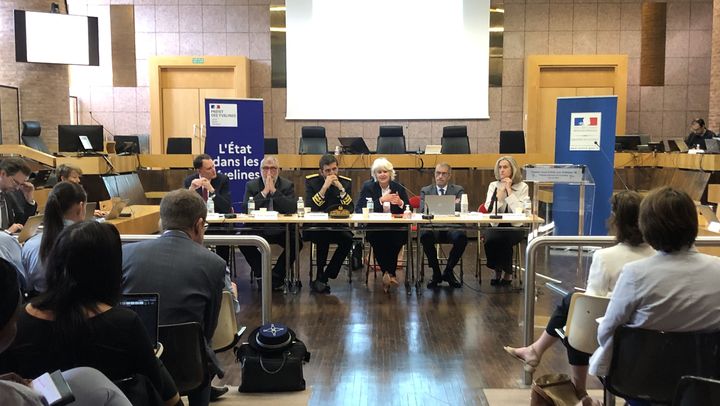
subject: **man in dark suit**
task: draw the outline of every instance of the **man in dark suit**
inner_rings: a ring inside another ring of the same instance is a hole
[[[310,206],[312,211],[327,212],[340,206],[351,212],[353,211],[353,202],[350,193],[352,189],[352,182],[350,178],[338,175],[338,162],[335,156],[331,154],[325,154],[319,161],[319,173],[306,176],[305,185],[306,204]],[[346,225],[326,225],[334,229],[330,231],[305,231],[303,236],[305,240],[314,242],[317,247],[317,269],[315,281],[311,281],[311,289],[317,293],[330,293],[330,288],[327,283],[329,279],[334,279],[338,276],[340,269],[352,246],[353,236]],[[337,247],[327,268],[326,266],[330,243],[336,243]]]
[[[37,204],[34,199],[34,185],[28,181],[31,170],[22,158],[5,158],[0,163],[0,225],[1,229],[11,233],[19,232],[28,218],[36,213],[37,209]]]
[[[196,191],[206,203],[209,198],[212,198],[214,203],[214,209],[216,213],[232,213],[232,202],[229,179],[226,175],[217,172],[212,157],[207,154],[200,154],[193,159],[193,167],[196,172],[186,177],[184,181],[184,187]],[[229,264],[230,251],[228,246],[216,246],[216,252]],[[234,232],[231,226],[226,230],[220,230],[214,229],[209,231],[208,234],[225,234]]]
[[[222,377],[224,374],[214,353],[208,345],[217,325],[225,279],[226,264],[220,257],[203,247],[206,207],[204,201],[195,193],[182,188],[168,193],[162,200],[160,206],[160,215],[163,232],[159,238],[123,246],[123,292],[131,293],[157,292],[160,296],[160,324],[171,324],[187,322],[199,322],[203,328],[203,333],[206,340],[206,349],[210,362],[210,374]],[[190,405],[208,405],[211,393],[209,379],[208,384],[189,395]]]
[[[705,150],[707,149],[705,141],[707,139],[711,139],[717,135],[705,127],[705,121],[701,118],[695,118],[691,123],[689,135],[686,137],[685,141],[688,147],[692,149],[698,146],[700,149]]]
[[[429,264],[433,271],[432,280],[427,284],[428,289],[435,289],[445,280],[452,288],[458,288],[463,285],[454,277],[453,269],[462,256],[467,244],[467,237],[465,231],[459,230],[423,230],[420,235],[420,239]],[[425,205],[425,195],[451,195],[455,196],[456,211],[459,211],[460,199],[464,191],[463,187],[449,182],[451,177],[451,166],[446,163],[441,163],[436,166],[434,174],[435,183],[422,188],[420,194],[421,198],[420,211],[424,213]],[[435,244],[437,243],[451,243],[452,247],[444,270],[441,274]]]
[[[280,171],[279,162],[275,156],[266,156],[261,162],[261,178],[250,181],[246,184],[243,202],[243,206],[247,207],[249,197],[253,198],[256,209],[265,208],[270,211],[274,210],[282,214],[291,214],[296,212],[297,202],[292,181],[279,176]],[[285,229],[279,230],[268,230],[250,233],[265,238],[269,243],[279,245],[284,249],[272,271],[272,285],[274,289],[283,289],[286,273],[285,254],[290,251],[289,264],[291,268],[296,258],[295,248],[295,232],[292,225],[289,229],[290,236],[289,241],[290,247],[285,247],[286,241]],[[251,268],[253,275],[257,278],[261,278],[261,255],[257,248],[248,246],[241,246],[240,249]],[[302,241],[298,246],[302,250]]]

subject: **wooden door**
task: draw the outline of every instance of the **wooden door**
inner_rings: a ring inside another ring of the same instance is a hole
[[[205,137],[207,136],[207,125],[205,111],[205,99],[210,99],[235,98],[236,93],[234,89],[222,88],[224,89],[199,89],[199,99],[200,103],[199,110],[199,121],[201,130],[200,135],[200,142],[199,149],[204,150]]]
[[[199,94],[198,89],[163,89],[162,94],[163,126],[163,149],[167,144],[167,139],[174,137],[189,137],[193,138],[193,153],[199,150],[199,135],[200,129],[199,125],[200,121],[199,110]]]

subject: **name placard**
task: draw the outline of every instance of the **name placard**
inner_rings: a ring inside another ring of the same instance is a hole
[[[525,166],[525,180],[538,182],[555,183],[578,183],[582,181],[585,169],[585,166],[581,165],[531,165]]]

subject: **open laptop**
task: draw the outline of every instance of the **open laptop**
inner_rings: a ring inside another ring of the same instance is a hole
[[[128,205],[129,201],[126,199],[113,198],[112,207],[108,213],[104,218],[107,220],[111,220],[119,217],[124,208]]]
[[[687,145],[683,139],[670,139],[672,140],[667,140],[669,148],[669,151],[673,152],[673,151],[677,152],[686,153],[689,149]]]
[[[435,216],[447,216],[455,214],[455,201],[456,197],[453,195],[425,195],[425,204],[427,212]]]
[[[43,214],[30,216],[26,221],[22,229],[18,235],[18,242],[22,244],[36,234],[38,229],[41,225],[43,220]]]
[[[87,202],[85,206],[86,207],[85,214],[85,220],[87,221],[91,221],[95,219],[94,213],[97,206],[97,202]]]
[[[131,294],[123,294],[122,298],[119,303],[119,306],[128,308],[137,314],[146,330],[154,348],[158,349],[159,314],[159,294],[155,293],[133,293]]]
[[[720,138],[710,138],[712,139],[707,139],[705,140],[706,148],[706,153],[709,153],[716,154],[720,153]]]
[[[719,222],[715,212],[709,206],[700,204],[702,205],[697,206],[700,213],[706,220],[708,223],[715,222]]]
[[[369,154],[371,153],[363,138],[361,137],[339,137],[338,140],[343,148],[343,152],[347,154]]]

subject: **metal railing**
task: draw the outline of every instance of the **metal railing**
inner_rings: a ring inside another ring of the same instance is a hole
[[[615,237],[599,236],[545,236],[535,238],[530,241],[526,250],[525,282],[524,287],[524,346],[529,346],[534,341],[535,292],[535,281],[536,253],[541,248],[556,246],[610,246],[615,244]],[[711,246],[720,247],[720,237],[697,237],[695,246]],[[532,373],[524,371],[523,381],[526,386],[532,384]]]
[[[252,246],[258,248],[261,254],[261,275],[263,281],[261,295],[261,316],[263,325],[271,321],[271,297],[272,293],[271,272],[271,251],[269,243],[261,237],[250,235],[204,235],[204,246],[217,245],[242,246]],[[121,241],[124,243],[136,242],[150,240],[160,237],[160,235],[129,235],[121,235]]]

